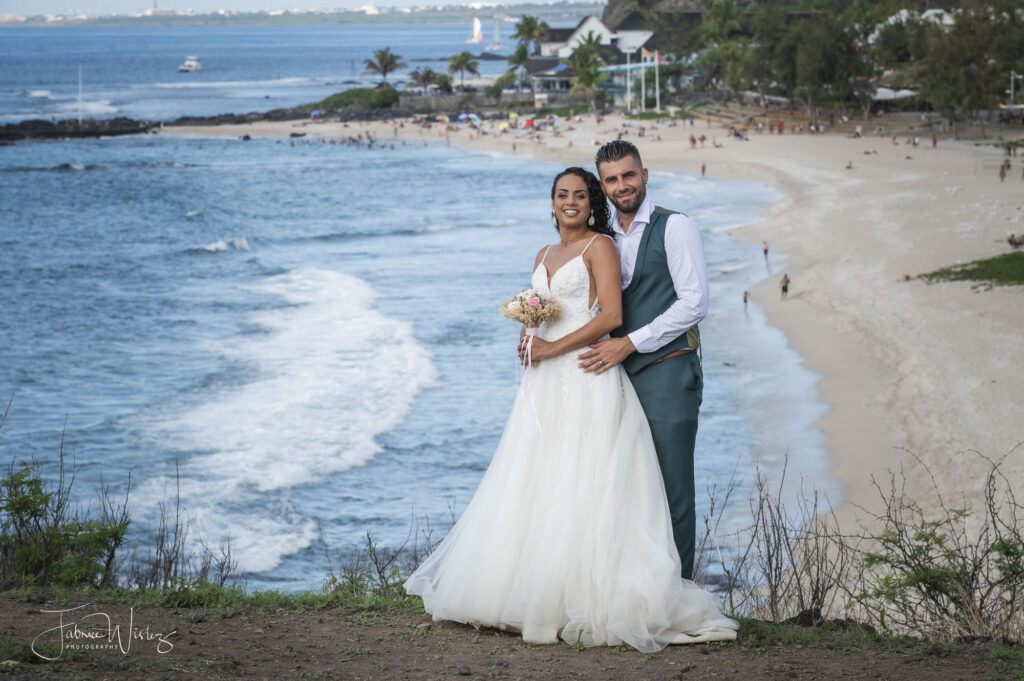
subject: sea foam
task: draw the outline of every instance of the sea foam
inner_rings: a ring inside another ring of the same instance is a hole
[[[398,426],[407,415],[418,392],[436,382],[438,373],[427,350],[417,343],[410,323],[383,316],[371,307],[378,296],[365,281],[337,272],[314,269],[300,269],[265,279],[254,291],[287,304],[255,313],[249,321],[265,332],[240,335],[224,345],[205,349],[222,354],[232,364],[257,367],[257,379],[239,387],[194,395],[194,402],[157,425],[152,434],[190,456],[180,470],[182,503],[189,510],[195,534],[212,544],[231,532],[232,550],[242,572],[272,570],[282,557],[310,545],[315,539],[315,520],[292,509],[288,491],[296,486],[315,483],[344,470],[364,464],[382,450],[374,438]],[[175,484],[171,470],[146,480],[138,487],[137,499],[152,506]]]

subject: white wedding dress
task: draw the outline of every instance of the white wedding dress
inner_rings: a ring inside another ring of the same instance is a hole
[[[581,642],[584,646],[627,644],[647,653],[674,643],[735,639],[737,623],[721,614],[715,596],[679,576],[682,568],[673,540],[665,491],[648,425],[635,392],[621,366],[598,375],[583,373],[575,351],[540,362],[522,383],[496,452],[475,494],[453,529],[404,584],[408,593],[419,595],[434,619],[519,630],[529,643]],[[549,280],[543,261],[533,274],[532,287],[557,299],[562,309],[559,318],[542,326],[539,335],[552,341],[586,324],[598,311],[589,302],[589,274],[581,254],[563,265]]]

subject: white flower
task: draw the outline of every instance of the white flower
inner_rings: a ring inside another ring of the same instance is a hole
[[[508,305],[507,309],[509,314],[518,314],[521,309],[521,303],[517,300],[512,300]]]

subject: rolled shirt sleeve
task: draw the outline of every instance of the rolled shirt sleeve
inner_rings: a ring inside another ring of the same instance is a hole
[[[653,352],[680,336],[703,319],[707,314],[709,291],[702,236],[699,227],[689,218],[681,214],[671,214],[668,219],[664,234],[666,257],[677,299],[669,308],[650,323],[628,334],[637,352],[644,353]]]

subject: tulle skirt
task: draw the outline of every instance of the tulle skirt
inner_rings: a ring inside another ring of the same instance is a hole
[[[423,598],[425,608],[435,619],[517,630],[529,643],[580,642],[586,646],[628,644],[642,651],[655,651],[670,643],[734,639],[737,623],[721,614],[716,597],[681,576],[680,560],[674,545],[665,491],[648,425],[636,395],[625,373],[618,366],[597,377],[578,368],[574,352],[534,366],[521,386],[497,450],[472,500],[448,535],[407,580],[406,590]]]

